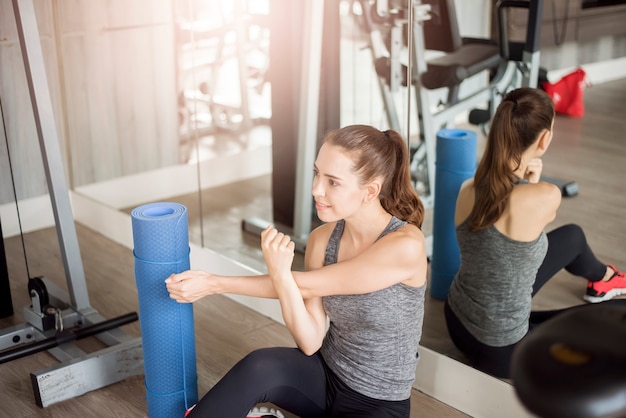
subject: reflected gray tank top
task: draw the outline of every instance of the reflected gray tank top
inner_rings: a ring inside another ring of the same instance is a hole
[[[457,229],[456,233],[461,255],[461,263],[460,268],[449,289],[448,298],[449,306],[466,328],[480,341],[487,345],[500,347],[516,343],[527,333],[531,308],[532,289],[538,269],[546,255],[548,243],[545,231],[533,242],[515,241],[501,233],[492,225],[486,229],[475,232],[469,232],[467,219]]]
[[[420,340],[423,320],[425,285],[417,288],[399,283],[381,290],[361,295],[340,295],[323,297],[323,305],[331,323],[321,348],[321,353],[326,363],[335,374],[352,389],[371,398],[394,401],[404,400],[410,397],[418,356],[418,345]],[[325,265],[336,263],[340,241],[345,225],[343,220],[338,222],[328,242],[325,257]],[[379,238],[398,229],[407,223],[393,217]]]

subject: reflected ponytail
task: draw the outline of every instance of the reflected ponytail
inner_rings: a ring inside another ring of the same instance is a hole
[[[551,130],[554,117],[554,105],[552,99],[540,89],[523,87],[513,90],[506,95],[498,107],[490,125],[485,150],[477,168],[474,178],[475,202],[469,217],[469,231],[476,231],[488,227],[496,222],[503,214],[514,186],[519,179],[515,178],[514,172],[519,168],[522,160],[522,155],[539,137],[544,130]]]

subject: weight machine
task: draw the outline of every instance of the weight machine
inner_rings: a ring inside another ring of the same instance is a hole
[[[227,13],[221,3],[208,4],[204,19],[187,21],[181,16],[176,25],[176,46],[179,59],[182,63],[178,68],[179,88],[178,102],[179,106],[179,125],[181,145],[188,146],[195,138],[222,133],[230,133],[236,138],[239,134],[256,126],[268,124],[268,119],[263,115],[252,112],[252,103],[262,97],[267,75],[267,18],[263,15],[250,12],[247,2],[237,0],[232,3],[232,10]],[[236,101],[224,100],[224,92],[229,90],[238,91]],[[190,152],[183,152],[180,161],[187,164]]]
[[[401,1],[396,7],[390,7],[387,0],[360,0],[365,28],[370,32],[370,46],[389,125],[392,129],[401,130],[392,96],[402,86],[412,88],[417,108],[420,140],[417,146],[411,150],[411,166],[413,180],[426,206],[432,206],[434,197],[435,149],[436,132],[441,129],[450,127],[457,115],[468,112],[469,122],[485,128],[504,94],[514,88],[523,86],[536,87],[539,73],[539,47],[543,0],[499,0],[495,6],[498,29],[498,39],[464,38],[460,34],[454,0]],[[507,34],[507,20],[510,9],[526,9],[528,13],[525,41],[510,41]],[[487,85],[461,95],[460,88],[463,82],[480,73],[487,73],[489,78]],[[433,105],[430,90],[447,89],[446,101]],[[425,51],[439,51],[445,54],[429,60]],[[402,53],[408,57],[402,65]],[[409,36],[404,36],[410,26]],[[405,46],[402,39],[408,39]],[[382,48],[380,39],[384,40]],[[478,108],[487,105],[486,109]]]
[[[44,407],[88,392],[136,375],[143,374],[143,356],[141,338],[128,335],[118,327],[137,320],[137,313],[131,313],[108,320],[104,318],[90,305],[64,171],[45,68],[34,7],[32,0],[13,0],[13,6],[28,85],[46,176],[67,283],[69,294],[44,277],[29,277],[28,288],[32,304],[24,309],[25,323],[0,330],[0,364],[46,350],[61,363],[32,373],[31,380],[37,405]],[[108,347],[88,354],[75,345],[73,341],[94,335]]]

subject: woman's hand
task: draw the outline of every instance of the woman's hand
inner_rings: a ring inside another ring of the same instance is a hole
[[[541,158],[533,158],[528,164],[524,177],[529,183],[538,183],[540,179],[542,170],[542,162]]]
[[[288,235],[280,232],[275,227],[269,226],[261,234],[261,245],[262,251],[268,270],[270,277],[274,280],[280,277],[291,276],[291,267],[293,262],[295,251],[295,244]]]
[[[171,298],[180,303],[192,303],[209,294],[219,293],[217,284],[218,276],[199,270],[190,270],[177,274],[173,274],[165,280],[166,286]]]

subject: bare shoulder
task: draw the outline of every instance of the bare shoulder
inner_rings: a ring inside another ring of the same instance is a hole
[[[328,222],[330,223],[325,223],[313,229],[309,236],[309,244],[313,243],[320,241],[327,242],[331,235],[337,223],[338,222]]]
[[[461,184],[460,191],[461,192],[468,189],[473,189],[474,183],[474,178],[472,177],[467,179]]]
[[[515,187],[510,198],[509,211],[512,220],[518,220],[515,224],[520,223],[519,227],[529,232],[536,229],[541,230],[554,220],[561,201],[561,193],[559,189],[556,185],[545,182],[539,182],[537,183],[526,184]]]
[[[402,227],[397,229],[398,235],[400,237],[404,236],[407,239],[414,240],[418,242],[424,241],[424,235],[421,229],[417,227],[417,226],[413,224],[407,223]]]
[[[511,202],[513,206],[525,211],[530,211],[536,213],[542,213],[546,215],[555,215],[558,208],[561,202],[561,192],[556,185],[546,182],[539,182],[537,183],[526,184],[515,187],[511,195]]]
[[[474,186],[474,178],[469,178],[463,182],[459,190],[456,203],[455,214],[455,225],[460,225],[470,214],[472,210],[474,203],[475,199]]]
[[[399,228],[395,231],[386,235],[378,241],[379,245],[379,248],[401,257],[404,255],[413,255],[425,252],[425,237],[422,231],[415,225],[407,223],[407,224]]]
[[[380,240],[385,252],[385,257],[393,261],[397,268],[405,271],[406,277],[401,283],[413,287],[420,287],[424,285],[426,281],[427,266],[426,245],[424,233],[416,226],[411,224],[407,224],[392,233],[388,234]],[[386,238],[388,242],[382,241]]]
[[[323,224],[315,228],[309,235],[306,247],[305,256],[305,266],[306,270],[311,270],[323,267],[324,255],[327,244],[334,228],[335,228],[336,222],[332,222]]]

